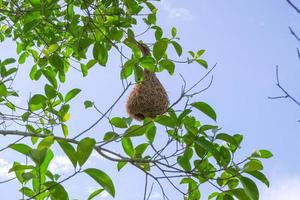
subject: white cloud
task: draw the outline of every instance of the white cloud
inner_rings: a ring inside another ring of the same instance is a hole
[[[0,159],[0,177],[1,181],[3,179],[8,179],[14,177],[14,173],[8,173],[9,170],[12,166],[12,164],[5,160],[1,158]]]
[[[275,182],[272,183],[272,180],[270,188],[264,189],[262,192],[262,196],[261,200],[285,200],[283,199],[290,200],[299,200],[300,188],[300,177],[290,177],[288,178],[284,178]]]
[[[59,156],[55,156],[51,163],[50,162],[49,168],[51,172],[61,174],[69,172],[73,170],[74,169],[72,164],[70,160],[66,156],[58,155]]]
[[[166,13],[167,11],[167,15],[169,18],[179,20],[177,19],[184,21],[190,21],[194,19],[195,18],[189,10],[185,8],[180,7],[176,7],[167,0],[162,0],[161,3],[161,7]]]

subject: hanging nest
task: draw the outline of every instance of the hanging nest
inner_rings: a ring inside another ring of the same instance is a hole
[[[135,119],[140,121],[147,117],[154,118],[158,115],[160,115],[166,112],[168,108],[169,103],[168,96],[164,88],[154,73],[144,69],[144,79],[142,83],[136,84],[127,101],[126,107],[128,115]]]

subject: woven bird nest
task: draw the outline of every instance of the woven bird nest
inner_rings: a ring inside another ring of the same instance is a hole
[[[144,69],[144,79],[141,84],[136,84],[127,101],[126,108],[129,116],[135,119],[140,121],[147,117],[154,118],[158,115],[160,115],[166,112],[168,108],[169,103],[168,96],[164,88],[154,73]]]

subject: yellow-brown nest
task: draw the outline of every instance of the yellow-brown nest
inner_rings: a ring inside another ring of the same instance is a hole
[[[136,84],[127,101],[126,106],[127,112],[129,116],[135,119],[140,121],[147,117],[154,118],[158,115],[160,115],[166,112],[168,108],[169,103],[168,96],[164,88],[158,79],[155,74],[145,69],[144,74],[144,79],[141,84]]]

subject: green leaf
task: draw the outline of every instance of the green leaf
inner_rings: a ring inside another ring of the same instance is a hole
[[[25,144],[12,144],[11,143],[10,148],[15,150],[16,151],[25,155],[28,155],[29,153],[32,149],[31,147]]]
[[[54,67],[59,71],[62,72],[64,69],[64,62],[62,57],[57,54],[54,54],[50,56],[49,59],[50,64]]]
[[[216,119],[217,117],[215,112],[211,106],[204,102],[194,102],[196,103],[192,103],[191,105],[199,110],[208,116],[215,121],[216,121]]]
[[[15,171],[23,171],[28,169],[32,169],[35,167],[31,165],[15,165],[9,169],[8,173]]]
[[[6,86],[3,82],[0,82],[0,97],[7,97],[8,93]]]
[[[240,176],[242,177],[239,177],[240,180],[244,188],[246,195],[252,200],[258,200],[259,198],[259,194],[258,189],[255,183],[250,179],[246,177]]]
[[[198,183],[194,180],[191,178],[183,178],[180,183],[181,184],[188,184],[188,193],[187,193],[188,195],[187,200],[200,200],[201,196],[201,194],[199,190]]]
[[[54,52],[59,48],[59,45],[57,44],[51,44],[47,49],[49,53],[53,53]]]
[[[84,64],[80,64],[81,68],[81,70],[83,77],[87,76],[88,74],[88,69],[86,65]]]
[[[174,74],[175,66],[175,65],[172,61],[168,60],[161,60],[159,63],[159,64],[162,68],[167,70],[171,76],[172,75]]]
[[[120,128],[126,128],[128,127],[125,119],[123,118],[117,117],[115,117],[111,119],[110,122],[113,126]]]
[[[270,184],[268,180],[264,174],[259,171],[253,171],[249,172],[245,172],[251,175],[262,182],[263,183],[267,186],[269,187]]]
[[[49,191],[50,193],[51,199],[64,200],[69,200],[68,194],[62,185],[56,182],[50,181],[52,182],[46,182],[45,185],[48,189],[49,187]]]
[[[122,146],[125,152],[128,156],[133,157],[135,152],[133,146],[131,139],[128,137],[123,137],[121,143],[122,141]]]
[[[217,134],[215,138],[221,140],[222,140],[228,143],[233,145],[238,146],[238,144],[234,137],[225,133],[220,133],[218,134]]]
[[[86,100],[84,103],[85,109],[87,109],[93,107],[94,103],[92,101]]]
[[[48,98],[51,99],[55,97],[56,97],[57,93],[56,89],[52,86],[47,84],[46,84],[44,88],[45,93]]]
[[[126,62],[125,63],[121,71],[121,79],[125,79],[129,77],[133,72],[135,61],[136,60],[129,60]]]
[[[140,65],[144,68],[149,70],[150,71],[155,72],[156,67],[156,63],[153,57],[149,56],[144,56],[146,57],[142,57],[140,60]]]
[[[174,41],[171,42],[171,43],[173,46],[178,56],[181,56],[183,51],[181,45],[178,43]]]
[[[103,140],[104,141],[110,141],[115,139],[119,137],[120,136],[116,133],[111,131],[106,133],[105,134]]]
[[[98,189],[96,190],[89,195],[88,200],[92,200],[92,199],[104,191],[104,189]]]
[[[46,137],[42,140],[41,141],[39,144],[37,149],[40,150],[45,149],[49,149],[54,142],[54,136],[48,136]]]
[[[4,66],[7,65],[17,62],[16,61],[14,58],[8,58],[6,59],[0,64]]]
[[[66,94],[65,99],[66,104],[68,102],[81,92],[81,90],[77,88],[73,89]]]
[[[124,162],[120,161],[119,163],[118,161],[117,168],[119,172],[127,163],[128,162]]]
[[[144,135],[145,131],[145,127],[143,126],[137,125],[133,125],[129,127],[125,132],[124,136],[127,137],[136,137]]]
[[[40,94],[37,94],[33,96],[29,101],[29,107],[31,111],[35,111],[38,110],[42,108],[44,103],[47,101],[47,98],[44,96]]]
[[[30,4],[35,7],[37,7],[41,5],[41,1],[39,0],[29,0]]]
[[[212,199],[218,195],[220,194],[218,192],[214,192],[208,196],[208,200]]]
[[[77,159],[80,166],[83,166],[84,164],[87,160],[91,154],[94,147],[96,143],[97,142],[93,139],[88,137],[83,139],[78,143],[77,150]]]
[[[256,151],[251,155],[252,157],[263,158],[267,159],[273,157],[273,155],[270,151],[266,150],[260,150]]]
[[[244,189],[240,188],[236,188],[238,189],[231,190],[231,191],[236,198],[237,196],[237,199],[242,200],[251,200],[247,195]]]
[[[83,171],[88,174],[91,177],[100,185],[112,196],[114,197],[115,195],[115,190],[114,185],[110,177],[104,172],[98,169],[92,168],[90,168]]]
[[[39,66],[35,65],[31,68],[31,70],[29,74],[29,76],[31,80],[35,80],[35,77],[38,71],[38,67]]]
[[[34,161],[36,165],[41,165],[44,161],[47,155],[47,152],[48,150],[44,148],[39,150],[37,149],[33,149],[29,152],[29,156],[32,160],[33,161]]]
[[[166,115],[160,115],[162,116],[158,116],[155,120],[156,122],[160,124],[168,127],[173,128],[176,126],[176,122],[173,120],[174,119]]]
[[[195,58],[199,58],[200,57],[204,54],[205,50],[199,50],[196,55]]]
[[[46,78],[54,87],[54,88],[58,88],[57,87],[56,73],[55,72],[51,70],[44,69],[43,68],[42,73]],[[34,66],[36,67],[36,65]],[[32,70],[34,70],[33,68]],[[36,70],[38,69],[34,69]]]
[[[177,31],[175,27],[174,26],[171,30],[171,34],[173,38],[176,37],[177,33]]]
[[[57,140],[57,141],[59,145],[70,160],[72,163],[75,169],[77,165],[77,154],[74,148],[71,144],[64,140],[60,139],[61,140]]]
[[[196,59],[196,62],[203,66],[203,67],[207,69],[208,67],[208,65],[206,61],[202,59]]]
[[[94,44],[93,53],[94,59],[97,60],[100,65],[105,66],[106,66],[106,65],[108,58],[108,54],[107,50],[101,43],[97,42]]]
[[[163,32],[163,31],[160,27],[156,26],[154,27],[155,31],[155,36],[156,40],[158,40],[162,38]]]
[[[144,143],[143,143],[139,145],[135,148],[135,157],[141,157],[144,152],[145,152],[149,145],[150,144]]]
[[[67,137],[69,132],[68,130],[68,126],[67,125],[62,123],[61,126],[61,128],[63,132],[64,137]]]
[[[159,40],[154,44],[153,49],[153,54],[156,59],[156,60],[160,60],[162,58],[166,51],[168,46],[168,40],[164,39],[161,39]]]
[[[156,126],[153,126],[151,127],[146,130],[146,134],[145,134],[148,140],[148,141],[150,144],[154,142],[153,141],[155,137],[157,129]]]
[[[39,19],[35,19],[37,20],[34,20],[24,24],[23,29],[23,34],[27,34],[28,33],[38,25],[41,21]],[[19,63],[22,64],[22,62],[20,62],[20,60],[21,56],[19,59]]]
[[[263,170],[263,166],[261,162],[261,161],[254,159],[251,160],[244,165],[244,170],[247,172],[255,171],[259,170]]]

